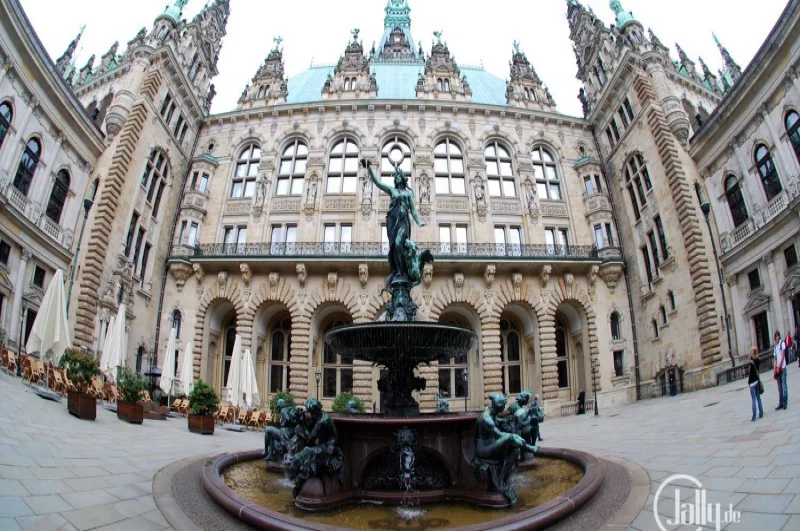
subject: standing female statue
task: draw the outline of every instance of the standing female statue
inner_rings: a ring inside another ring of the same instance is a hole
[[[400,162],[393,160],[396,168],[394,176],[394,187],[384,184],[376,175],[368,159],[362,159],[361,164],[368,172],[371,179],[378,188],[390,196],[390,205],[386,217],[386,222],[389,245],[389,255],[390,273],[386,280],[386,290],[393,294],[393,301],[388,302],[386,310],[391,321],[412,321],[416,312],[416,306],[411,300],[409,290],[421,282],[421,273],[426,263],[433,262],[433,257],[428,250],[421,251],[411,239],[411,225],[409,216],[413,217],[418,226],[425,227],[415,206],[414,195],[400,166]],[[398,314],[394,313],[399,309],[403,310]],[[394,150],[390,150],[390,157]]]

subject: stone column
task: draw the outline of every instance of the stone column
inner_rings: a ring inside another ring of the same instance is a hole
[[[787,326],[783,311],[783,307],[781,300],[780,288],[778,284],[772,252],[768,252],[762,257],[762,261],[767,265],[769,281],[769,286],[771,294],[771,303],[772,313],[774,317],[771,333],[773,334],[777,330],[781,332],[782,336],[786,336]]]
[[[542,395],[544,400],[553,399],[557,399],[559,390],[558,385],[555,318],[553,314],[544,316],[539,324],[540,328],[541,358],[542,384]]]
[[[525,357],[526,371],[530,376],[528,383],[533,394],[542,394],[542,377],[540,367],[537,367],[536,336],[535,334],[530,334],[525,337],[525,343],[527,346],[527,352]]]
[[[739,328],[736,321],[740,318],[741,306],[739,299],[738,277],[735,273],[726,277],[726,283],[730,292],[731,306],[731,313],[728,326],[730,326],[733,337],[733,341],[736,348],[733,349],[735,358],[749,352],[742,342],[745,338],[744,333],[738,333]]]
[[[19,339],[19,331],[23,293],[24,291],[27,263],[31,256],[31,251],[26,248],[22,248],[22,255],[18,266],[17,273],[14,283],[13,303],[11,313],[11,323],[10,328],[7,332],[12,342],[16,343]],[[21,346],[17,345],[18,352],[21,351]]]

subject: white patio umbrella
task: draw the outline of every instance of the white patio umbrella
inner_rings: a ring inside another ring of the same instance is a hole
[[[236,334],[228,377],[226,384],[228,391],[230,404],[237,407],[242,404],[241,371],[242,357],[241,336]]]
[[[177,332],[175,328],[172,327],[166,347],[166,351],[163,359],[162,372],[160,378],[160,388],[169,396],[171,393],[174,381],[176,377],[175,370],[175,352],[176,336]]]
[[[99,364],[100,371],[104,373],[104,374],[108,372],[110,366],[109,361],[111,349],[111,341],[116,319],[115,316],[111,316],[109,323],[106,330],[106,334],[102,348],[101,358]]]
[[[42,357],[46,357],[48,351],[52,349],[52,363],[56,366],[65,349],[71,346],[68,322],[66,312],[66,299],[64,291],[64,278],[62,269],[58,269],[48,287],[33,325],[26,347],[28,352],[39,351]]]
[[[108,342],[108,353],[107,368],[104,374],[110,381],[115,381],[117,376],[117,368],[126,365],[127,334],[125,330],[126,316],[126,308],[124,304],[120,304],[116,318],[113,327],[109,333],[111,336]]]
[[[259,406],[260,398],[253,360],[250,349],[246,349],[243,360],[243,363],[241,373],[241,388],[245,395],[245,400],[248,407],[250,407],[254,404]]]
[[[181,368],[180,377],[183,393],[188,396],[192,389],[194,384],[193,351],[193,344],[190,340],[186,346],[183,357]]]

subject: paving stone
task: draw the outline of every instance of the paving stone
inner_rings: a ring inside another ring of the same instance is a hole
[[[101,505],[62,513],[62,516],[68,520],[73,525],[81,531],[115,523],[125,519],[126,518],[112,507],[107,505]]]
[[[155,510],[142,514],[141,516],[151,521],[160,526],[165,528],[169,526],[169,524],[162,514],[159,510]]]
[[[31,495],[37,495],[60,494],[75,491],[62,480],[21,480],[21,482]]]
[[[72,525],[62,516],[56,513],[31,517],[18,517],[16,520],[20,527],[28,531],[77,531],[77,529]]]
[[[62,494],[61,497],[76,509],[80,509],[100,505],[115,503],[120,500],[104,490],[95,490],[91,491],[86,491]]]
[[[742,512],[740,523],[731,523],[725,527],[725,531],[778,531],[782,530],[789,519],[789,515]]]
[[[787,494],[748,494],[734,509],[741,511],[765,513],[783,513],[788,505],[793,499],[795,495]]]
[[[96,531],[161,531],[164,527],[145,518],[137,516],[106,526],[95,528]]]
[[[17,523],[16,519],[9,517],[0,517],[0,530],[7,531],[21,531],[23,528]]]
[[[31,468],[27,467],[4,465],[0,465],[0,479],[20,480],[23,479],[35,479],[36,477]]]
[[[0,514],[4,517],[31,516],[34,514],[25,502],[22,497],[10,496],[2,496],[0,499]]]
[[[54,467],[40,467],[31,469],[36,478],[45,480],[48,479],[62,479],[75,478],[76,476],[74,472],[68,468]]]
[[[23,485],[20,480],[10,479],[2,479],[0,482],[0,496],[24,496],[29,494],[29,492]]]
[[[34,513],[38,515],[61,512],[73,510],[74,508],[62,498],[57,495],[49,495],[45,496],[30,496],[24,498],[25,503],[29,506]]]
[[[147,492],[139,488],[132,485],[124,485],[122,486],[112,487],[104,490],[109,494],[120,500],[124,500],[138,498],[147,494]]]
[[[791,480],[785,479],[748,479],[739,487],[735,490],[741,492],[763,494],[780,494],[788,485]]]
[[[92,478],[86,478],[68,479],[64,480],[65,484],[77,492],[102,489],[112,486],[111,483],[102,477],[96,477]]]

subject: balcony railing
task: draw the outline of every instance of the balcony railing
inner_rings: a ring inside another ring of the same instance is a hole
[[[221,244],[208,244],[198,245],[193,248],[185,245],[173,245],[172,255],[193,258],[257,257],[262,258],[276,257],[293,258],[309,257],[358,258],[384,258],[388,253],[389,247],[388,243],[370,242],[348,243],[305,242],[280,244],[274,243]],[[439,243],[419,243],[421,249],[430,249],[435,257],[465,258],[477,258],[539,259],[548,260],[600,260],[597,249],[592,246],[532,245],[522,245],[475,243],[461,244]]]

